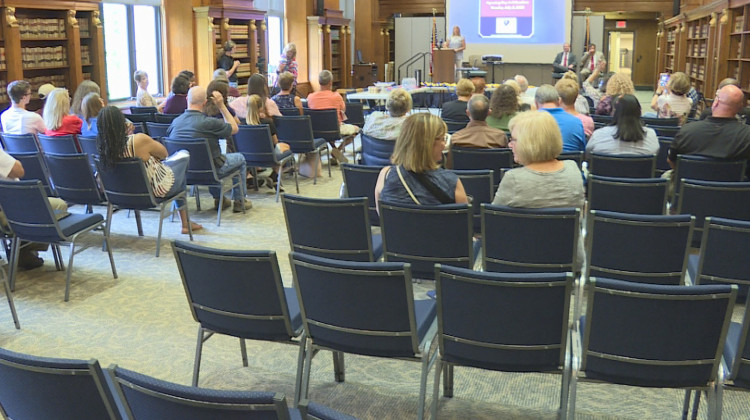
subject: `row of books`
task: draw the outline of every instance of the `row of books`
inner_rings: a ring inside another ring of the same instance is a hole
[[[57,46],[53,47],[22,47],[22,66],[24,69],[31,68],[39,68],[60,67],[67,66],[67,49],[62,46]]]
[[[705,74],[705,65],[703,64],[696,64],[686,63],[686,73],[693,77],[698,78],[703,78]]]
[[[239,38],[247,38],[249,33],[249,25],[228,25],[228,32],[230,39]]]
[[[692,54],[690,55],[697,56],[705,56],[707,52],[707,46],[705,42],[700,42],[702,43],[697,43],[692,46]]]
[[[90,27],[90,23],[89,19],[82,18],[78,19],[80,37],[83,38],[88,38],[91,36]]]
[[[0,103],[7,103],[9,102],[9,98],[7,94],[7,84],[6,80],[4,80],[0,79]]]
[[[734,28],[733,32],[739,32],[743,31],[744,16],[740,15],[735,17],[734,24]]]
[[[694,25],[689,27],[689,37],[692,38],[704,37],[708,37],[709,31],[709,27],[708,23],[704,23],[706,24],[698,25]]]
[[[41,85],[49,83],[57,87],[64,87],[66,84],[65,77],[59,73],[55,75],[50,75],[30,77],[25,78],[26,81],[30,83],[33,94],[35,98],[38,98],[37,93],[38,89]]]
[[[89,45],[81,45],[81,61],[82,65],[90,65],[92,64],[91,55],[91,49]]]
[[[248,53],[248,49],[247,44],[237,43],[235,47],[235,54],[241,56],[246,56]]]
[[[0,70],[5,70],[6,68],[5,48],[4,47],[0,47]]]
[[[18,22],[20,27],[20,33],[21,39],[37,39],[60,38],[65,38],[66,36],[65,20],[57,18],[18,18]]]

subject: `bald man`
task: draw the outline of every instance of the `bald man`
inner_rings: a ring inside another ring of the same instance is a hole
[[[674,167],[678,154],[691,154],[729,160],[750,160],[750,126],[737,121],[736,114],[744,107],[745,101],[744,93],[735,85],[729,84],[718,90],[712,105],[712,115],[703,120],[689,123],[683,126],[676,135],[668,153],[668,162]]]
[[[218,139],[228,139],[239,131],[237,123],[225,105],[220,91],[213,91],[211,99],[207,98],[206,89],[200,86],[194,86],[188,92],[187,98],[188,108],[178,117],[174,119],[167,131],[168,138],[178,139],[189,139],[204,138],[208,139],[211,155],[215,166],[220,177],[239,169],[241,173],[240,183],[232,190],[233,212],[241,212],[253,206],[248,199],[244,199],[244,189],[246,174],[246,161],[241,153],[232,153],[222,154]],[[209,190],[214,198],[216,210],[220,204],[223,210],[229,206],[229,200],[220,196],[221,192],[219,187],[210,187]],[[213,101],[220,110],[223,120],[205,115],[202,111],[208,100]]]

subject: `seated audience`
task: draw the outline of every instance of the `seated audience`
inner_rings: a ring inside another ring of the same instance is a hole
[[[196,84],[196,80],[195,76],[193,72],[189,70],[183,70],[177,75],[184,77],[189,80],[189,88],[187,89],[194,87]]]
[[[488,126],[486,120],[490,110],[490,104],[487,98],[483,95],[474,95],[469,101],[467,110],[470,120],[466,127],[454,133],[451,137],[451,147],[482,148],[498,148],[507,147],[507,138],[504,131]],[[452,167],[452,161],[450,153],[448,167]]]
[[[148,91],[147,88],[149,84],[149,80],[148,75],[145,71],[141,70],[137,70],[134,74],[134,80],[138,86],[136,94],[136,106],[143,107],[157,107],[158,104]]]
[[[280,92],[275,95],[271,98],[280,109],[288,109],[297,108],[301,116],[303,113],[303,108],[301,99],[292,92],[294,87],[295,77],[292,73],[285,71],[280,74],[277,79],[277,84]]]
[[[575,103],[575,109],[578,113],[588,115],[590,114],[589,104],[586,98],[581,94],[581,90],[579,88],[579,94],[576,98]],[[578,77],[574,71],[568,71],[562,75],[562,79],[567,80],[571,80],[577,85],[575,86],[580,86]]]
[[[594,108],[597,108],[600,101],[604,96],[605,94],[609,76],[604,73],[606,69],[606,61],[600,61],[599,63],[585,80],[582,85],[584,91],[584,95],[590,98],[594,103]],[[601,78],[600,75],[604,75]]]
[[[94,82],[90,80],[85,80],[80,83],[75,92],[71,101],[71,107],[70,112],[75,115],[82,119],[83,119],[83,107],[82,103],[85,96],[92,92],[98,94],[96,95],[101,95],[101,90],[99,86]]]
[[[384,167],[380,172],[375,189],[375,200],[377,209],[381,200],[402,204],[435,205],[453,203],[468,203],[463,185],[456,174],[439,166],[445,146],[446,125],[440,118],[429,113],[416,113],[408,116],[396,141],[392,158],[393,165]]]
[[[514,75],[514,80],[518,83],[520,90],[519,98],[520,98],[522,104],[526,104],[532,107],[535,105],[535,100],[536,88],[529,88],[529,83],[526,77],[522,75]]]
[[[474,86],[475,88],[473,94],[474,95],[485,95],[486,83],[486,82],[484,77],[472,77],[470,80]]]
[[[45,103],[43,117],[47,129],[44,134],[50,136],[60,136],[72,134],[81,134],[82,121],[77,115],[69,114],[70,106],[70,99],[68,90],[63,88],[56,88],[49,93]]]
[[[345,112],[346,107],[341,95],[332,91],[333,79],[332,73],[328,70],[321,70],[318,81],[320,86],[320,90],[312,93],[307,97],[307,104],[312,109],[336,109],[338,114],[339,128],[343,141],[337,148],[334,141],[329,141],[332,147],[331,153],[336,160],[345,163],[349,161],[343,154],[345,146],[352,142],[355,136],[359,131],[359,127],[349,124],[345,124],[346,117]]]
[[[55,86],[49,83],[41,85],[38,89],[37,94],[42,103],[41,107],[35,111],[38,115],[43,116],[43,110],[46,99],[50,92],[55,89]]]
[[[580,151],[585,151],[585,134],[581,120],[559,107],[559,96],[557,90],[551,85],[545,84],[538,88],[535,96],[536,106],[539,111],[551,114],[557,123],[562,135],[563,149],[564,152]]]
[[[457,99],[455,100],[443,103],[442,107],[441,116],[443,120],[463,122],[468,122],[469,120],[466,112],[468,101],[474,92],[475,87],[469,79],[460,79],[456,86]]]
[[[740,122],[747,123],[750,119],[750,107],[743,106],[742,110],[738,113],[736,117]],[[736,79],[732,78],[725,78],[718,84],[717,91],[728,85],[734,85],[741,89],[741,85]],[[699,119],[702,120],[712,115],[712,107],[708,107],[701,112]]]
[[[29,133],[36,134],[46,132],[46,127],[44,121],[40,115],[25,109],[31,98],[31,86],[26,80],[16,80],[8,84],[7,89],[7,94],[11,101],[11,106],[0,115],[0,121],[2,125],[2,131],[11,134],[25,134]]]
[[[274,146],[275,144],[274,154],[277,160],[280,159],[283,153],[289,150],[289,145],[278,140],[275,124],[273,119],[266,114],[265,107],[265,103],[259,95],[253,94],[248,97],[248,111],[246,117],[247,125],[255,125],[264,124],[268,125],[271,135]],[[281,167],[273,167],[272,173],[264,180],[265,185],[271,189],[275,189]]]
[[[171,94],[162,104],[162,112],[166,114],[181,114],[187,107],[187,93],[190,87],[190,80],[181,73],[181,74],[174,78],[171,85]]]
[[[600,100],[596,106],[596,115],[612,115],[614,111],[613,103],[616,99],[625,94],[633,95],[635,92],[634,86],[631,79],[626,75],[622,73],[613,73],[607,80],[605,84],[606,88],[604,95]]]
[[[384,140],[396,140],[401,130],[403,123],[411,111],[413,103],[412,98],[409,92],[402,88],[397,88],[390,92],[386,105],[387,112],[377,111],[370,113],[367,117],[362,132],[367,135],[376,138]]]
[[[575,106],[577,98],[580,96],[578,86],[573,80],[562,78],[556,83],[555,88],[557,91],[560,98],[560,105],[563,110],[581,120],[586,138],[587,139],[590,137],[594,130],[594,124],[593,119],[589,116],[578,112]]]
[[[692,107],[692,101],[684,95],[690,90],[690,81],[688,76],[682,72],[676,72],[671,75],[666,87],[659,86],[654,95],[651,102],[651,108],[656,111],[656,118],[678,118],[680,126],[685,123]]]
[[[223,103],[237,124],[239,125],[240,121],[233,109],[228,106],[228,101],[227,94],[229,87],[227,80],[216,79],[211,81],[206,89],[208,97],[212,97],[214,90],[220,93],[223,99]],[[214,101],[207,101],[202,112],[208,116],[215,118],[222,119],[223,116],[221,111]]]
[[[255,94],[263,98],[267,115],[271,117],[282,115],[274,101],[270,98],[267,80],[263,75],[256,73],[251,76],[248,80],[247,87],[247,96]],[[247,97],[243,96],[242,97],[229,101],[230,108],[238,115],[243,116],[247,114]]]
[[[228,96],[235,98],[240,97],[241,95],[237,87],[232,87],[234,86],[229,85],[229,81],[226,69],[220,68],[214,71],[213,76],[213,80],[221,80],[226,81],[229,86],[228,91]]]
[[[614,114],[611,124],[596,130],[586,144],[586,155],[593,153],[612,154],[644,155],[658,154],[660,146],[655,131],[651,128],[645,127],[641,119],[641,107],[637,98],[630,94],[625,94],[615,101],[614,108]]]
[[[106,167],[113,167],[115,163],[125,158],[137,157],[143,161],[155,197],[167,197],[186,190],[186,177],[190,156],[186,150],[180,150],[171,156],[167,156],[167,150],[163,145],[144,133],[128,134],[126,120],[123,114],[116,106],[106,106],[99,114],[97,118],[97,146],[102,166]],[[176,204],[182,208],[179,212],[182,224],[182,234],[189,233],[185,199],[179,199]],[[192,223],[192,231],[203,229],[200,224]]]
[[[206,89],[197,85],[188,91],[188,109],[172,121],[166,135],[171,138],[207,138],[213,161],[220,176],[239,170],[241,181],[247,178],[246,162],[244,156],[239,153],[231,153],[223,154],[219,144],[219,139],[226,139],[238,132],[238,124],[225,105],[224,99],[219,91],[214,90],[210,99],[217,107],[222,115],[223,121],[207,116],[202,112],[208,99]],[[232,189],[233,207],[233,212],[242,212],[243,199],[246,209],[252,208],[252,203],[243,196],[244,185],[240,184]],[[222,207],[222,209],[229,207],[230,202],[220,195],[220,187],[210,187],[209,190],[214,198],[215,208]]]
[[[491,127],[508,132],[508,123],[519,111],[520,107],[516,90],[510,85],[503,84],[493,91],[490,101],[490,112],[486,120],[487,124]]]
[[[82,102],[82,110],[83,122],[81,130],[81,136],[95,137],[98,133],[97,118],[104,106],[104,102],[98,93],[91,92],[85,96]]]

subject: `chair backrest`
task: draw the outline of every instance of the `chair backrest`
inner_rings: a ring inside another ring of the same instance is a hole
[[[672,144],[673,139],[668,137],[658,137],[659,145],[659,150],[657,154],[656,163],[656,167],[657,173],[666,171],[672,169],[672,168],[668,161],[668,153],[670,148]]]
[[[372,236],[368,213],[368,197],[359,197],[339,199],[326,199],[305,197],[286,194],[282,196],[282,205],[284,212],[291,250],[328,258],[344,260],[370,262],[377,260],[373,252]]]
[[[96,171],[96,167],[94,161],[94,156],[99,154],[97,141],[96,137],[79,136],[78,139],[79,145],[81,148],[81,152],[86,154],[88,157],[92,171]]]
[[[669,138],[674,138],[677,133],[682,128],[678,126],[649,125],[647,126],[651,128],[656,132],[657,136]]]
[[[41,150],[44,152],[63,154],[71,154],[80,152],[76,139],[74,135],[54,136],[47,136],[39,133],[37,136]]]
[[[274,117],[274,121],[276,126],[278,139],[282,142],[286,143],[290,146],[290,150],[295,153],[304,153],[314,150],[314,138],[310,116],[297,114],[293,116]]]
[[[588,190],[588,209],[593,210],[603,210],[624,213],[645,214],[664,215],[666,204],[668,180],[663,178],[618,178],[590,175],[587,180]]]
[[[154,114],[158,113],[158,111],[156,107],[144,106],[132,106],[130,107],[129,107],[131,115],[134,114]]]
[[[40,180],[47,196],[54,196],[56,194],[52,187],[48,170],[46,163],[43,159],[41,152],[37,151],[35,152],[14,152],[8,153],[14,158],[20,162],[24,169],[24,176],[19,179],[26,180]]]
[[[500,173],[502,168],[512,168],[514,163],[512,150],[508,148],[501,148],[487,149],[473,148],[451,147],[450,153],[452,155],[453,169],[464,170],[489,169],[493,170],[494,174],[493,178],[495,185],[498,185],[502,177]]]
[[[123,159],[117,162],[111,167],[105,168],[97,155],[95,162],[100,179],[106,195],[107,201],[118,207],[137,210],[153,208],[157,205],[153,194],[152,187],[148,179],[143,161],[139,158],[129,158]]]
[[[376,138],[363,133],[360,133],[362,145],[362,160],[365,165],[381,166],[387,166],[391,164],[390,159],[395,146],[395,141]]]
[[[724,181],[731,182],[742,181],[745,175],[746,161],[728,161],[693,155],[678,155],[673,175],[676,195],[680,192],[682,179],[687,179],[711,181]]]
[[[571,160],[575,161],[581,170],[582,163],[584,159],[584,152],[580,151],[570,151],[568,152],[563,152],[556,158],[559,160]]]
[[[434,206],[426,206],[399,204],[380,201],[381,230],[383,237],[383,253],[385,262],[410,262],[414,278],[432,279],[434,275],[434,263],[442,263],[459,267],[472,268],[474,262],[472,213],[471,208],[464,204],[450,204]]]
[[[612,155],[593,153],[590,157],[590,161],[589,170],[591,174],[611,177],[634,178],[650,178],[654,177],[656,162],[656,155]]]
[[[170,156],[180,150],[187,150],[190,155],[190,159],[186,177],[188,185],[211,185],[219,183],[216,173],[216,169],[213,161],[208,140],[203,138],[195,139],[182,139],[162,138],[162,142],[166,148]]]
[[[274,156],[274,146],[269,126],[266,124],[258,125],[243,125],[239,126],[239,130],[233,137],[237,152],[241,153],[244,157],[248,167],[263,166],[269,166],[278,163]]]
[[[9,153],[26,152],[35,152],[40,151],[36,138],[34,134],[18,134],[0,133],[5,151]]]
[[[689,215],[640,215],[592,210],[588,216],[586,252],[589,260],[589,275],[593,277],[605,277],[636,282],[669,285],[679,285],[684,283],[684,277],[688,259],[689,247],[695,219]]]
[[[641,117],[642,122],[646,125],[653,126],[678,126],[680,119],[675,117],[673,118],[668,118],[646,117]]]
[[[168,136],[167,131],[171,124],[172,123],[152,122],[145,122],[147,134],[151,137],[156,139],[157,138],[162,138]]]
[[[88,155],[83,153],[71,154],[63,154],[45,153],[45,159],[49,168],[50,174],[55,186],[56,191],[60,198],[70,203],[81,204],[99,204],[103,202],[104,198],[94,177]]]
[[[468,119],[467,121],[456,121],[447,119],[443,119],[446,124],[448,133],[452,134],[466,127],[468,123]]]
[[[724,343],[736,297],[736,286],[722,285],[705,285],[689,287],[642,284],[599,278],[588,281],[586,315],[582,327],[582,349],[581,370],[586,372],[586,377],[627,385],[658,387],[706,387],[709,382],[716,380]]]
[[[33,356],[0,349],[0,375],[3,379],[0,383],[0,410],[6,418],[19,419],[52,419],[69,420],[92,419],[122,419],[115,403],[114,398],[98,362],[94,360],[83,360],[61,359]]]
[[[374,191],[381,168],[380,166],[373,166],[349,164],[341,164],[342,173],[346,194],[348,198],[361,197],[368,197],[369,218],[371,226],[380,226],[380,218],[375,206]]]
[[[750,259],[746,258],[746,251],[750,245],[750,222],[716,217],[708,217],[705,224],[696,274],[692,280],[694,284],[737,284],[739,289],[738,294],[738,301],[745,301],[750,287]]]
[[[334,109],[317,109],[303,108],[304,115],[308,115],[311,121],[313,133],[315,138],[323,138],[329,141],[339,140],[341,137],[339,130],[338,110]]]
[[[220,333],[242,338],[268,340],[287,340],[299,334],[293,327],[275,251],[250,251],[217,249],[205,247],[182,241],[175,241],[171,245],[194,320],[204,328]]]
[[[605,125],[606,125],[612,122],[613,117],[610,115],[603,115],[592,113],[590,116],[595,123],[601,123]],[[587,99],[591,99],[589,98],[587,97]]]
[[[560,371],[565,364],[568,339],[568,325],[573,277],[571,273],[503,273],[481,272],[441,265],[436,265],[436,286],[438,321],[438,340],[441,357],[445,362],[503,371]],[[477,310],[467,310],[467,301]]]
[[[703,181],[683,178],[680,187],[677,210],[678,214],[690,214],[696,217],[695,230],[693,237],[693,246],[699,246],[705,218],[709,216],[738,220],[750,221],[750,182],[731,182]]]
[[[294,107],[295,108],[279,108],[280,113],[284,116],[300,116],[300,113],[298,108]]]
[[[736,340],[736,347],[730,346],[728,347],[735,351],[732,356],[725,351],[725,359],[730,371],[728,379],[732,381],[734,386],[750,389],[750,311],[746,306],[745,311],[745,315],[741,325],[733,323],[730,327],[730,332],[728,335],[728,340]]]
[[[481,206],[482,230],[483,267],[484,271],[507,272],[570,272],[575,271],[577,255],[580,231],[580,210],[575,208],[527,209],[485,204]],[[541,242],[538,238],[545,238]]]
[[[156,123],[169,124],[176,118],[180,116],[182,114],[168,114],[156,113],[155,116],[155,121]]]
[[[285,420],[290,418],[285,396],[279,393],[263,392],[217,390],[186,386],[160,380],[112,365],[107,370],[123,405],[128,417],[134,420],[184,419],[199,420],[228,419],[228,420],[273,419]]]
[[[365,118],[364,114],[363,105],[361,102],[345,102],[345,112],[347,119],[343,122],[350,124],[355,125],[359,127],[363,127],[365,123]]]
[[[134,123],[137,128],[138,123],[155,122],[155,113],[132,113],[125,116],[128,120]]]
[[[460,180],[467,195],[472,197],[471,204],[473,219],[473,225],[474,233],[481,233],[481,204],[490,204],[493,200],[495,192],[494,174],[492,170],[487,169],[485,170],[453,170]]]
[[[305,333],[316,345],[348,352],[375,356],[396,357],[414,357],[425,332],[417,330],[409,263],[369,263],[335,260],[292,252],[290,258],[294,281],[294,287],[298,295]]]

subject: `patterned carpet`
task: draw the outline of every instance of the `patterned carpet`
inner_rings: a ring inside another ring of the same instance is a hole
[[[14,329],[7,306],[0,302],[0,346],[11,350],[43,356],[87,359],[96,357],[104,367],[114,364],[176,383],[190,384],[198,326],[192,319],[168,241],[188,238],[180,233],[180,223],[165,221],[161,258],[154,257],[158,217],[156,213],[144,213],[144,237],[137,237],[134,219],[119,211],[113,221],[112,240],[119,278],[113,280],[106,255],[100,251],[101,239],[97,232],[83,239],[91,248],[76,256],[69,303],[63,302],[64,273],[56,272],[49,253],[43,255],[46,261],[43,268],[20,273],[14,295],[22,327],[20,331]],[[334,383],[330,353],[323,352],[313,359],[310,399],[363,419],[399,419],[416,417],[420,364],[347,355],[346,383]],[[559,398],[560,377],[555,375],[497,373],[468,368],[456,368],[454,398],[440,398],[439,417],[445,419],[554,419]],[[204,387],[224,389],[277,391],[285,393],[291,404],[296,370],[297,346],[248,341],[249,368],[242,367],[238,339],[217,335],[204,345],[200,384]],[[291,286],[291,274],[287,256],[289,248],[282,208],[267,188],[250,195],[254,206],[246,215],[223,212],[221,227],[215,225],[216,213],[210,210],[213,203],[206,191],[202,195],[203,212],[193,212],[193,218],[205,227],[195,237],[197,244],[234,249],[271,249],[277,252],[285,285]],[[651,390],[603,384],[584,383],[579,386],[577,412],[578,419],[676,419],[680,417],[683,392],[678,390]],[[324,177],[314,186],[311,180],[301,178],[300,193],[306,196],[337,197],[341,183],[340,171],[335,169],[333,178]],[[724,419],[750,419],[750,394],[727,390],[724,400]],[[420,299],[432,284],[415,284],[415,295]],[[293,178],[287,177],[285,183],[287,192],[294,192]],[[433,373],[430,373],[427,393],[431,395]],[[700,418],[705,418],[705,404],[701,404]],[[195,201],[190,199],[191,212],[195,211]]]

